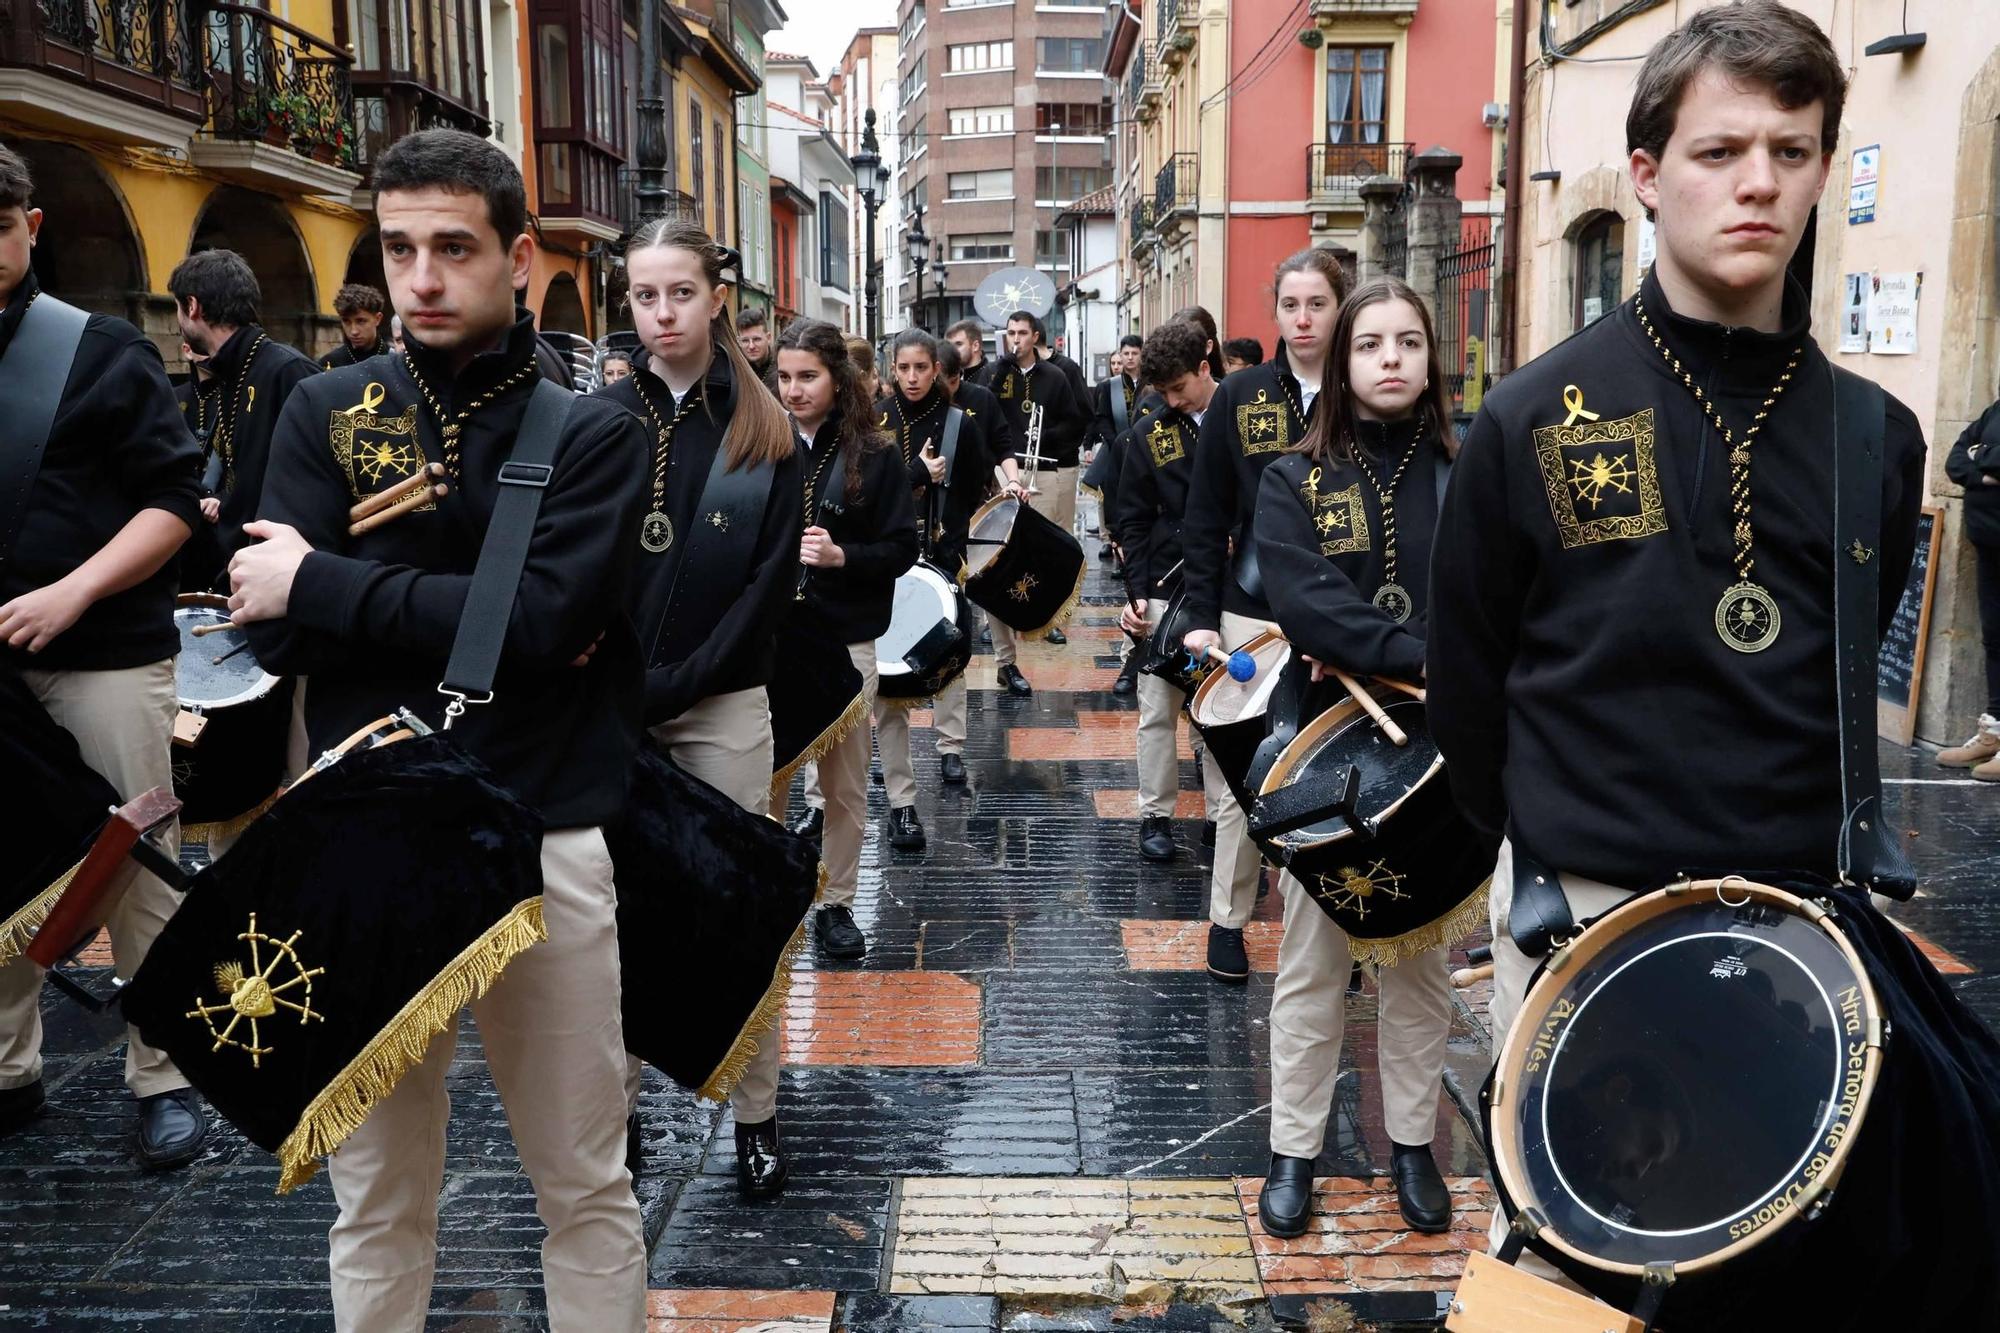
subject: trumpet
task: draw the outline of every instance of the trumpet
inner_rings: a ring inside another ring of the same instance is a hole
[[[1035,484],[1042,464],[1041,446],[1044,427],[1045,408],[1043,404],[1030,402],[1028,406],[1027,434],[1028,448],[1025,463],[1029,494],[1040,494],[1040,488]]]

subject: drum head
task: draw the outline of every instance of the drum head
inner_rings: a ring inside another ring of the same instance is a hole
[[[226,598],[216,594],[190,593],[178,596],[174,616],[181,644],[175,667],[177,699],[182,707],[215,710],[253,702],[270,694],[279,679],[263,670],[247,643],[243,629],[231,627],[196,637],[193,632],[198,627],[227,623],[230,617]]]
[[[909,659],[914,649],[943,625],[957,625],[958,595],[955,585],[938,568],[920,562],[899,576],[895,584],[890,627],[876,640],[878,675],[900,675],[917,669]]]
[[[1305,727],[1277,759],[1263,781],[1261,795],[1288,785],[1323,783],[1331,790],[1352,763],[1362,770],[1355,809],[1362,817],[1383,822],[1418,789],[1441,772],[1444,762],[1430,739],[1425,705],[1398,692],[1378,689],[1372,692],[1387,714],[1410,737],[1408,746],[1395,746],[1352,699],[1347,697]],[[1353,837],[1353,828],[1337,817],[1274,837],[1273,843],[1290,849],[1302,849]]]
[[[1494,1162],[1515,1209],[1533,1205],[1549,1220],[1540,1238],[1592,1267],[1631,1274],[1656,1261],[1694,1272],[1756,1243],[1819,1200],[1837,1176],[1861,1124],[1880,1064],[1880,1026],[1876,998],[1857,954],[1830,917],[1782,890],[1735,880],[1675,886],[1632,900],[1600,918],[1537,975],[1498,1062],[1491,1107]]]
[[[1021,502],[1010,496],[1000,496],[988,501],[977,510],[969,521],[966,566],[969,577],[978,575],[997,558],[1011,536]]]

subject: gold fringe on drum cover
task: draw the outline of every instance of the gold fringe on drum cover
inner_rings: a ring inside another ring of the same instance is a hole
[[[1052,629],[1063,627],[1067,624],[1081,601],[1086,570],[1080,567],[1070,592],[1053,617],[1049,621],[1037,628],[1015,631],[1017,636],[1031,639],[1042,635]],[[962,589],[967,585],[970,571],[965,564],[961,563],[957,576],[957,582]]]
[[[234,839],[271,808],[287,788],[281,786],[266,799],[250,810],[234,818],[203,823],[181,825],[181,836],[184,843],[199,843],[212,848],[218,840],[226,841]]]
[[[0,967],[9,964],[25,950],[83,864],[80,858],[52,884],[7,918],[0,921]]]
[[[1444,916],[1416,930],[1384,940],[1370,940],[1349,935],[1350,954],[1354,961],[1377,967],[1393,966],[1403,960],[1417,957],[1435,948],[1456,944],[1486,921],[1488,913],[1488,897],[1491,881],[1489,877],[1470,895]]]
[[[459,1013],[489,990],[516,955],[548,938],[540,896],[525,900],[458,955],[448,967],[423,988],[309,1104],[278,1150],[282,1170],[277,1192],[281,1195],[314,1178],[321,1160],[335,1151],[363,1122],[373,1107],[391,1094],[408,1070],[421,1063],[434,1037],[456,1023]]]
[[[865,690],[851,701],[836,720],[813,741],[794,761],[775,772],[770,785],[771,805],[776,809],[782,809],[791,779],[805,764],[816,762],[827,754],[855,727],[868,719],[873,702],[873,693]]]
[[[760,1040],[768,1036],[773,1040],[780,1039],[778,1030],[791,988],[793,966],[806,941],[808,916],[793,933],[774,971],[772,982],[725,1057],[698,1091],[699,1096],[717,1102],[726,1100],[748,1070],[752,1058],[758,1053]],[[826,865],[820,862],[814,903],[823,897],[828,878]]]

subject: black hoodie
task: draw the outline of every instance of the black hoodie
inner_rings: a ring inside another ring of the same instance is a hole
[[[814,505],[803,516],[803,526],[819,525],[842,551],[845,563],[838,567],[807,567],[801,571],[805,579],[803,611],[817,627],[844,644],[872,642],[890,625],[896,580],[915,563],[918,553],[916,521],[906,472],[895,444],[886,442],[858,451],[859,489],[855,492],[833,477],[833,464],[825,452],[839,447],[842,423],[832,415],[818,427],[816,447],[801,442],[800,465],[804,487],[821,480]]]

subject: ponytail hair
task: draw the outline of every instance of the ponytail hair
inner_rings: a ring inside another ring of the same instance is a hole
[[[838,430],[845,477],[845,496],[850,505],[861,497],[861,455],[888,446],[888,437],[876,428],[872,398],[867,395],[861,382],[861,372],[851,357],[848,337],[838,328],[827,321],[801,317],[787,324],[774,343],[777,351],[791,350],[807,353],[818,359],[836,386],[831,416]]]
[[[734,407],[721,444],[728,470],[783,461],[794,453],[793,435],[783,410],[743,351],[736,335],[736,321],[725,304],[709,322],[710,342],[727,358],[735,387]],[[740,256],[731,248],[717,244],[705,229],[692,221],[663,216],[642,223],[627,247],[627,254],[651,248],[685,249],[699,258],[705,280],[714,288],[726,285],[725,270],[740,270]],[[703,411],[713,411],[704,397]]]
[[[1217,324],[1211,313],[1199,305],[1192,305],[1178,310],[1171,318],[1172,322],[1187,323],[1199,329],[1206,336],[1208,346],[1204,356],[1210,366],[1212,376],[1218,383],[1227,373],[1223,363],[1222,344]]]

